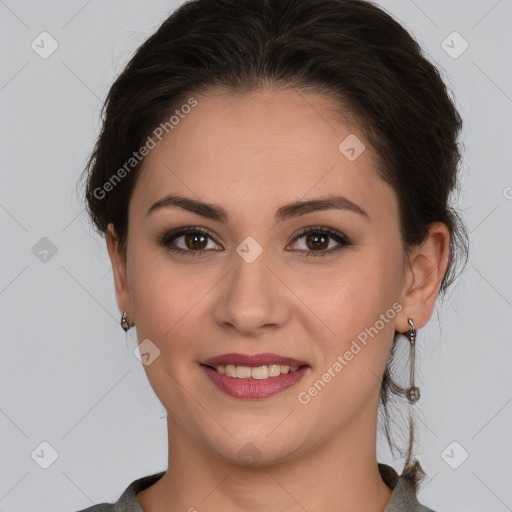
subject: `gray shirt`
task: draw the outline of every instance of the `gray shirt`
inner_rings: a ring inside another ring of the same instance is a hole
[[[408,481],[403,475],[399,477],[395,470],[391,467],[387,465],[379,463],[378,466],[380,473],[385,483],[393,490],[391,498],[383,512],[434,512],[433,510],[420,504],[413,489]],[[134,480],[125,490],[116,503],[110,504],[106,503],[98,504],[76,512],[143,512],[136,498],[137,493],[149,487],[161,478],[165,473],[165,471],[157,473]]]

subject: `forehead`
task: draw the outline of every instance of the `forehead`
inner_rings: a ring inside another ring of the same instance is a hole
[[[394,194],[376,172],[377,155],[367,143],[358,127],[341,122],[339,116],[340,105],[333,99],[323,95],[290,90],[262,89],[249,93],[239,94],[217,91],[202,95],[192,95],[197,102],[196,106],[180,116],[179,121],[147,155],[133,199],[137,206],[149,208],[152,203],[167,194],[177,192],[215,203],[231,201],[242,203],[251,213],[273,203],[272,198],[277,203],[335,193],[343,194],[367,210],[382,208],[393,209]]]

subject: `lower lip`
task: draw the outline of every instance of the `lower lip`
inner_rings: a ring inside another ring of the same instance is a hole
[[[234,378],[220,373],[208,366],[201,365],[204,371],[216,386],[227,394],[236,398],[249,399],[260,399],[269,397],[282,391],[296,384],[305,374],[309,370],[309,366],[304,366],[292,373],[282,374],[277,377],[270,377],[266,379],[252,379]]]

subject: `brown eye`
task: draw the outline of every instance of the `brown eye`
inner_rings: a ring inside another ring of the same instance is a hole
[[[173,252],[183,254],[195,256],[199,256],[204,253],[211,252],[212,248],[208,248],[208,242],[213,239],[209,233],[200,228],[190,228],[181,228],[170,232],[166,232],[157,239],[158,244]]]
[[[311,250],[326,250],[329,245],[329,237],[324,235],[314,233],[316,234],[310,234],[305,237],[306,243]]]
[[[305,229],[295,237],[296,243],[301,242],[306,246],[298,249],[298,253],[307,257],[327,256],[337,252],[344,247],[352,245],[352,242],[343,234],[330,228],[320,226]],[[157,243],[171,252],[194,256],[198,256],[218,250],[223,250],[212,247],[208,248],[208,244],[209,240],[215,242],[210,234],[206,231],[200,228],[187,227],[178,229],[170,232],[166,232],[158,238]]]
[[[201,233],[191,234],[183,235],[183,238],[188,249],[194,250],[201,250],[205,248],[207,243],[207,236]]]
[[[344,247],[352,245],[352,243],[347,236],[335,230],[326,227],[318,226],[319,227],[305,228],[296,238],[297,242],[303,242],[305,246],[303,249],[299,249],[299,254],[302,253],[307,257],[320,257],[334,254]],[[331,241],[333,241],[334,245],[330,245]]]

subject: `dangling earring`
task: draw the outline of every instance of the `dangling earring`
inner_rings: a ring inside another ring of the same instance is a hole
[[[415,387],[414,382],[415,358],[415,350],[416,332],[412,318],[408,318],[408,322],[410,325],[410,329],[407,335],[410,341],[410,355],[411,362],[410,379],[410,388],[406,390],[406,397],[410,403],[415,403],[420,397],[420,392],[419,388]]]
[[[124,331],[127,332],[130,328],[132,326],[130,326],[128,321],[127,312],[124,312],[122,315],[121,319],[120,324]]]

